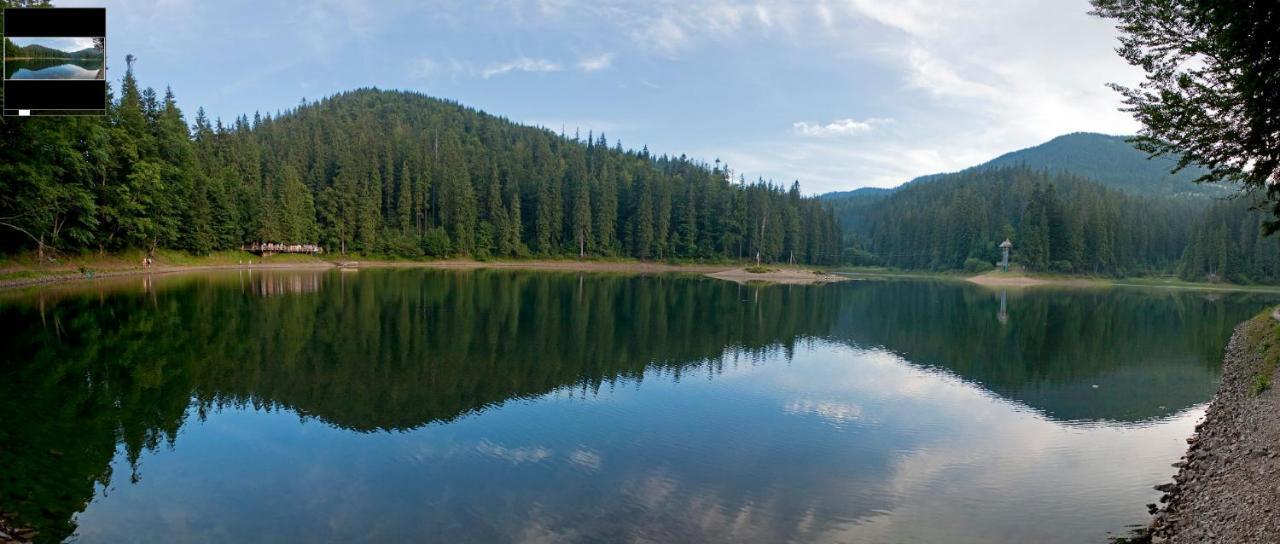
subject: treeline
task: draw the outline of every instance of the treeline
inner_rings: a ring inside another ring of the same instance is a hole
[[[1216,201],[1192,223],[1190,239],[1180,270],[1180,277],[1189,280],[1231,281],[1235,283],[1280,282],[1280,243],[1275,239],[1264,236],[1262,227],[1268,216],[1254,208],[1254,200],[1246,194],[1233,199]]]
[[[965,269],[976,271],[989,268],[1000,259],[999,243],[1006,238],[1013,242],[1012,260],[1030,270],[1111,275],[1126,275],[1177,270],[1191,237],[1191,219],[1204,207],[1205,199],[1142,197],[1124,193],[1083,178],[1022,167],[1010,167],[958,173],[929,183],[912,184],[859,209],[862,215],[853,234],[863,252],[856,253],[857,260],[897,267],[940,270]]]
[[[419,94],[363,89],[308,103],[276,116],[242,116],[227,125],[198,112],[190,128],[172,94],[139,89],[131,65],[105,119],[68,118],[4,121],[0,158],[0,251],[103,251],[132,247],[181,249],[200,254],[258,241],[321,244],[333,252],[401,256],[622,256],[646,259],[752,259],[832,264],[841,254],[841,233],[832,213],[822,202],[801,196],[797,183],[788,188],[764,181],[733,180],[728,166],[626,149],[603,136],[567,137]]]

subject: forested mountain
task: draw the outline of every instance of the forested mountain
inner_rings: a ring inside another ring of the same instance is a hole
[[[833,264],[841,254],[841,234],[832,213],[820,200],[802,197],[797,183],[787,188],[764,181],[733,181],[727,166],[625,149],[604,136],[566,137],[420,94],[364,89],[301,105],[278,116],[242,116],[229,124],[209,120],[200,110],[189,128],[172,94],[140,89],[130,68],[105,118],[7,119],[0,126],[0,236],[0,251],[144,248],[168,247],[203,253],[257,241],[324,244],[332,252],[406,256],[619,255],[646,259],[727,258]]]
[[[1152,196],[1169,196],[1185,194],[1203,194],[1221,196],[1230,192],[1227,186],[1212,184],[1198,184],[1193,181],[1205,173],[1202,168],[1191,167],[1172,174],[1178,159],[1168,156],[1149,158],[1146,152],[1136,149],[1125,137],[1091,133],[1073,133],[1057,137],[1045,143],[1029,148],[1008,153],[972,169],[987,169],[1014,166],[1022,166],[1054,172],[1063,172],[1090,179],[1128,193]]]
[[[1165,157],[1149,158],[1146,153],[1135,148],[1122,136],[1113,136],[1094,133],[1073,133],[1057,137],[1037,146],[1007,153],[987,162],[963,170],[958,173],[972,173],[1010,167],[1022,167],[1090,179],[1130,194],[1147,196],[1222,197],[1230,195],[1232,189],[1228,186],[1193,183],[1204,171],[1193,167],[1174,174],[1170,172],[1176,165],[1176,158]],[[821,198],[831,203],[842,226],[855,231],[863,230],[864,209],[877,199],[904,188],[941,180],[955,179],[953,174],[930,174],[915,178],[893,189],[869,188],[823,194]]]
[[[1013,261],[1032,270],[1111,275],[1177,273],[1186,279],[1245,282],[1280,282],[1280,242],[1261,236],[1262,215],[1250,209],[1252,199],[1227,186],[1194,184],[1202,170],[1191,168],[1171,175],[1176,158],[1149,159],[1122,137],[1075,132],[952,174],[936,174],[919,177],[891,190],[874,188],[826,194],[819,197],[830,203],[847,235],[845,260],[858,264],[934,270],[987,269],[999,258],[998,243],[1007,237],[1014,242]]]
[[[1214,184],[1198,184],[1193,181],[1205,172],[1201,168],[1191,167],[1172,174],[1177,158],[1168,156],[1152,158],[1129,143],[1126,137],[1091,133],[1072,133],[1057,137],[1040,145],[1007,153],[989,161],[960,171],[969,172],[1017,166],[1033,169],[1064,173],[1093,180],[1105,185],[1133,194],[1151,196],[1227,196],[1233,191],[1232,187]],[[856,208],[866,200],[849,205],[841,201],[848,198],[865,198],[872,195],[882,196],[886,193],[910,186],[949,178],[950,174],[940,173],[916,177],[893,189],[871,188],[825,193],[820,198],[832,201],[842,222],[847,228],[853,218],[849,208]]]
[[[979,271],[989,269],[1000,259],[999,242],[1007,238],[1013,242],[1012,262],[1029,270],[1116,276],[1176,273],[1185,279],[1199,281],[1280,282],[1280,240],[1261,236],[1262,213],[1251,209],[1252,200],[1248,194],[1230,198],[1157,197],[1130,194],[1078,176],[1016,166],[949,174],[931,183],[908,185],[876,201],[846,201],[844,210],[854,210],[847,259],[857,263],[914,269]]]
[[[818,196],[822,199],[827,200],[837,200],[850,198],[871,199],[878,197],[885,196],[895,190],[890,188],[868,187],[864,187],[848,191],[838,191],[825,193]]]
[[[968,268],[988,267],[1001,256],[997,244],[1006,237],[1014,241],[1014,260],[1034,270],[1120,275],[1174,269],[1188,242],[1190,224],[1185,218],[1194,214],[1201,205],[1192,200],[1132,196],[1077,176],[1018,167],[965,171],[931,183],[907,186],[862,212],[864,225],[858,233],[864,247],[887,265],[906,268],[964,269],[969,258],[983,263],[969,263]]]

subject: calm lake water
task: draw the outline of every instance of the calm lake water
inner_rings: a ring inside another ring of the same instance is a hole
[[[1159,496],[1150,486],[1167,480],[1216,385],[1222,349],[1235,324],[1277,301],[1274,296],[1137,289],[1000,291],[955,283],[877,280],[809,287],[749,287],[693,276],[643,276],[365,269],[360,271],[232,272],[84,284],[0,298],[0,507],[39,529],[46,541],[117,542],[479,542],[611,541],[816,542],[1099,542],[1147,520],[1144,505]]]
[[[5,61],[6,79],[104,79],[105,73],[102,60],[38,59],[30,60],[9,60]]]

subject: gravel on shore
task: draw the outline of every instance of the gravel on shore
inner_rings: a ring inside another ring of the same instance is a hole
[[[848,277],[829,273],[824,271],[801,268],[791,268],[769,269],[767,271],[753,272],[746,268],[738,268],[705,274],[709,277],[745,284],[752,283],[766,283],[790,285],[814,285],[852,280]]]
[[[1220,387],[1195,435],[1188,439],[1188,453],[1173,466],[1179,469],[1172,482],[1159,485],[1155,489],[1165,492],[1160,506],[1148,505],[1155,511],[1148,535],[1152,543],[1178,544],[1203,543],[1280,543],[1280,394],[1271,386],[1280,353],[1280,327],[1270,314],[1256,317],[1237,326],[1225,353]]]

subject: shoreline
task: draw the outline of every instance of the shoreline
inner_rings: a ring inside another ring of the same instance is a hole
[[[822,270],[792,267],[777,268],[762,272],[752,272],[749,268],[739,267],[727,270],[705,273],[706,276],[742,284],[762,283],[792,285],[817,285],[847,281],[851,281],[855,278],[830,273]]]
[[[1171,482],[1154,486],[1164,494],[1159,501],[1164,506],[1147,505],[1154,515],[1145,535],[1131,541],[1170,544],[1209,542],[1274,542],[1280,532],[1280,392],[1271,386],[1280,356],[1280,326],[1269,311],[1237,326],[1224,354],[1221,384],[1194,436],[1188,438],[1188,452],[1173,466],[1179,470]]]
[[[239,264],[156,264],[149,268],[131,267],[94,270],[92,275],[69,269],[50,270],[45,274],[35,276],[0,280],[0,291],[137,276],[153,276],[208,271],[245,270],[299,270],[417,268],[443,270],[476,270],[483,269],[643,274],[674,273],[696,274],[717,279],[745,284],[754,283],[793,285],[814,285],[853,280],[853,278],[801,266],[780,266],[763,273],[751,272],[745,267],[734,264],[683,264],[635,261],[577,261],[552,259],[519,261],[478,261],[466,259],[452,259],[433,261],[389,261],[381,260],[359,261],[331,261],[325,260]]]
[[[191,272],[237,270],[320,270],[350,268],[418,268],[452,270],[503,269],[507,270],[605,272],[645,274],[660,273],[685,273],[707,275],[730,272],[739,267],[731,264],[680,264],[634,261],[573,261],[567,260],[479,261],[465,259],[428,261],[390,261],[380,260],[358,261],[333,261],[316,259],[278,262],[185,264],[171,264],[159,263],[147,268],[136,266],[94,269],[91,275],[67,267],[45,270],[26,268],[8,272],[36,272],[34,276],[0,280],[0,290],[11,290],[125,277],[168,275]],[[773,282],[767,275],[761,275],[760,281]]]
[[[287,255],[264,259],[259,256],[252,265],[239,260],[250,255],[231,252],[195,257],[173,252],[163,252],[157,263],[147,270],[139,266],[134,255],[127,252],[122,254],[74,257],[62,263],[43,268],[20,260],[0,261],[0,291],[98,279],[222,270],[307,270],[339,268],[345,263],[353,263],[360,268],[425,268],[449,270],[493,269],[635,273],[691,273],[739,283],[798,284],[821,284],[864,278],[890,278],[964,282],[988,288],[1036,288],[1040,287],[1101,288],[1119,287],[1175,289],[1226,292],[1265,292],[1280,293],[1280,285],[1246,285],[1190,282],[1162,277],[1141,277],[1114,279],[1065,276],[1042,276],[1017,273],[988,272],[976,275],[876,268],[838,267],[831,271],[803,266],[773,265],[768,273],[752,273],[744,263],[675,263],[631,260],[581,260],[550,258],[540,259],[479,261],[468,259],[414,260],[335,260]]]
[[[1056,277],[1048,276],[1044,277],[1030,276],[1019,273],[988,272],[982,274],[966,277],[966,281],[979,285],[995,287],[1025,287],[1048,286],[1089,287],[1107,286],[1113,283],[1102,280],[1080,277]]]

